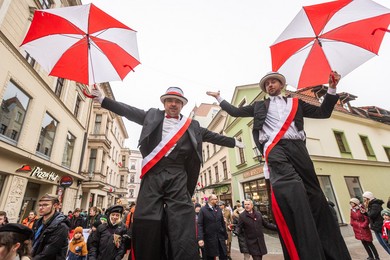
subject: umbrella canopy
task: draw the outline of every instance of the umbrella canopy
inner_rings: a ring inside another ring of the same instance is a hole
[[[92,4],[53,9],[39,10],[35,11],[32,23],[21,46],[51,75],[73,80],[82,83],[90,85],[96,83],[121,80],[135,67],[140,63],[139,59],[136,36],[136,32],[130,28],[104,12]]]
[[[387,28],[390,22],[390,10],[370,0],[340,0],[304,7],[296,16],[271,47],[272,65],[272,70],[283,74],[286,78],[288,84],[297,88],[302,88],[327,83],[330,72],[334,70],[344,76],[377,54],[385,33],[383,28]]]

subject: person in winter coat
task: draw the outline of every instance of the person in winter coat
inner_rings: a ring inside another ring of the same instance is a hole
[[[10,224],[4,225],[0,227],[0,260],[30,260],[31,238],[33,234],[31,229],[21,224],[16,224],[12,223]]]
[[[73,213],[72,217],[70,221],[72,230],[80,226],[80,227],[85,228],[85,224],[83,220],[82,216],[80,216],[80,212],[81,212],[79,208],[76,208],[73,212]]]
[[[125,244],[127,239],[126,229],[124,225],[121,220],[123,212],[123,206],[119,205],[115,205],[108,208],[105,213],[108,217],[107,224],[102,224],[97,227],[96,234],[91,242],[91,246],[88,255],[88,260],[121,260],[125,253]]]
[[[68,217],[61,213],[56,211],[56,209],[59,205],[58,195],[46,194],[38,201],[39,214],[42,217],[34,223],[33,230],[34,233],[33,238],[32,252],[33,260],[49,260],[47,259],[65,260],[68,244],[68,234],[70,225]]]
[[[240,214],[237,227],[237,234],[244,234],[249,252],[253,259],[254,260],[261,260],[263,255],[267,254],[267,249],[265,243],[263,231],[263,226],[271,230],[277,230],[276,225],[268,222],[263,219],[261,213],[254,210],[253,207],[253,201],[248,199],[244,201],[244,205],[245,211]]]
[[[92,228],[92,227],[94,223],[100,220],[101,214],[99,214],[98,208],[94,206],[89,209],[89,215],[87,217],[87,221],[85,227],[88,228]]]
[[[225,203],[222,201],[221,200],[218,204],[222,212],[224,219],[228,236],[227,243],[227,258],[230,259],[232,258],[230,256],[231,252],[232,234],[232,230],[231,228],[233,223],[231,211],[229,208],[225,207]]]
[[[387,243],[387,246],[390,247],[390,238],[389,240],[390,234],[390,209],[388,208],[383,210],[382,210],[381,214],[384,219],[382,229],[382,236]]]
[[[227,252],[226,241],[228,237],[225,224],[223,215],[221,209],[216,205],[218,200],[216,195],[213,194],[209,196],[208,202],[202,207],[199,213],[198,220],[198,245],[205,248],[206,258],[202,259],[214,259],[214,257],[218,256],[220,260],[227,260]]]
[[[356,198],[351,198],[350,201],[351,208],[350,217],[350,225],[352,226],[356,239],[361,241],[369,257],[366,259],[379,259],[378,253],[373,243],[373,240],[370,228],[369,227],[369,218],[365,214],[364,206],[360,204],[360,201]]]
[[[88,254],[86,242],[84,240],[83,233],[83,229],[80,225],[74,229],[74,234],[72,239],[69,243],[68,257],[67,260],[86,260],[87,258],[87,254]]]
[[[93,242],[96,238],[94,237],[96,237],[97,227],[103,223],[99,221],[95,222],[94,223],[90,231],[89,230],[89,235],[87,241],[87,250],[88,252],[91,250],[92,244],[92,240]]]
[[[233,222],[234,228],[233,233],[237,236],[239,248],[241,253],[244,254],[244,260],[249,260],[250,258],[250,254],[247,246],[246,241],[244,234],[239,234],[237,233],[238,229],[236,227],[238,224],[239,216],[242,212],[246,211],[245,210],[239,201],[236,206],[236,208],[233,213]]]
[[[36,213],[34,211],[30,211],[28,216],[22,221],[22,224],[30,228],[31,229],[32,229],[34,224],[37,219]]]
[[[370,221],[370,226],[371,230],[373,230],[376,237],[379,242],[388,254],[390,254],[390,248],[386,245],[386,241],[383,239],[382,235],[382,231],[383,219],[381,215],[381,211],[383,210],[382,206],[384,203],[384,201],[379,199],[375,198],[372,192],[368,191],[367,191],[363,193],[363,198],[366,211],[365,214],[369,217]]]

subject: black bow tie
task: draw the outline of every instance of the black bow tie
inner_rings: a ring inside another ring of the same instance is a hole
[[[171,118],[178,119],[179,119],[179,116],[171,116],[167,114],[165,117],[169,119]]]

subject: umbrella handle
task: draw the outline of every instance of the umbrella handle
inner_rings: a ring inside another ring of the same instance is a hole
[[[91,95],[86,92],[86,88],[83,88],[82,92],[84,95],[85,96],[88,98],[91,98],[92,99],[96,97],[95,95]],[[93,85],[95,90],[96,88],[97,90],[96,84]]]

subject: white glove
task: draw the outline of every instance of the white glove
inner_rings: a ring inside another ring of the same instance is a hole
[[[237,148],[244,149],[245,147],[244,143],[239,141],[236,139],[235,140],[235,145]]]
[[[93,99],[94,101],[100,103],[100,105],[103,101],[104,97],[101,91],[97,88],[98,89],[92,89],[91,93],[94,97]]]

